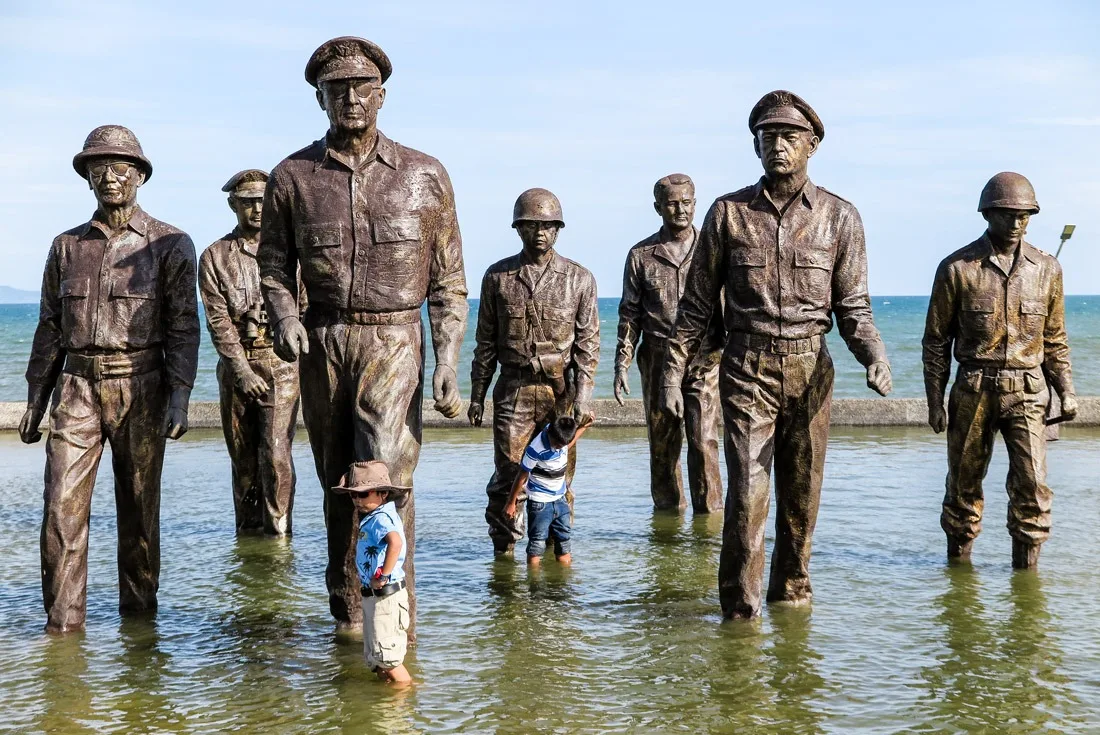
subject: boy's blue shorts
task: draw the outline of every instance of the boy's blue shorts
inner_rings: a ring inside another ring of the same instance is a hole
[[[527,499],[526,504],[528,523],[528,541],[526,553],[528,557],[541,557],[545,552],[548,539],[553,539],[556,557],[570,553],[571,523],[571,511],[564,496],[554,501],[545,503]]]

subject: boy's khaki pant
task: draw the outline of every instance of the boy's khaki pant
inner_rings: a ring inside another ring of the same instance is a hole
[[[390,670],[402,664],[407,651],[407,632],[410,620],[408,590],[404,589],[381,599],[371,596],[363,596],[363,629],[364,653],[367,665],[372,670]]]

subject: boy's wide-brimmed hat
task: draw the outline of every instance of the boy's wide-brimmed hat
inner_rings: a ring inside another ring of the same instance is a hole
[[[348,470],[340,480],[340,484],[332,488],[333,492],[357,494],[375,490],[385,491],[391,500],[403,496],[411,491],[412,487],[397,485],[391,482],[387,466],[382,461],[373,460],[352,463]]]

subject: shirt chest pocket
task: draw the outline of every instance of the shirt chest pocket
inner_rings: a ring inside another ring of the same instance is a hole
[[[89,278],[71,278],[61,281],[60,288],[62,326],[65,331],[71,330],[74,325],[86,317],[89,287]]]
[[[1046,319],[1048,315],[1048,309],[1047,304],[1042,301],[1036,300],[1021,300],[1020,309],[1022,325],[1028,332],[1041,331],[1045,326]]]
[[[297,243],[299,250],[306,254],[323,249],[340,247],[342,243],[342,227],[337,223],[322,223],[318,224],[304,224],[299,226],[296,236]]]
[[[422,251],[420,215],[416,214],[403,214],[401,215],[377,215],[373,218],[374,240],[381,251],[388,253],[396,268],[403,272],[414,273],[420,270]]]
[[[522,305],[506,304],[502,304],[499,310],[501,316],[502,326],[504,334],[509,341],[517,342],[525,339],[527,334],[526,308]]]
[[[833,257],[831,251],[819,249],[795,249],[793,260],[795,280],[795,284],[800,294],[814,301],[829,301]]]
[[[572,336],[575,310],[547,306],[542,308],[544,330],[548,339],[560,344],[569,340]]]
[[[758,289],[765,285],[766,279],[767,252],[761,247],[742,246],[733,248],[729,254],[729,265],[732,282],[741,288]]]
[[[963,328],[972,332],[977,336],[985,337],[992,333],[994,326],[994,319],[995,307],[994,300],[990,298],[969,298],[963,300],[961,307],[961,318]]]
[[[111,283],[110,296],[111,309],[114,323],[123,327],[126,340],[133,344],[141,344],[147,342],[159,323],[159,317],[156,310],[156,282],[133,279],[122,279]]]

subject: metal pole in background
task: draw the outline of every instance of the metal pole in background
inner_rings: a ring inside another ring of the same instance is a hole
[[[1050,397],[1046,421],[1045,440],[1050,441],[1057,441],[1060,437],[1060,425],[1064,420],[1061,411],[1061,399],[1048,383],[1048,389]],[[1058,259],[1065,244],[1072,236],[1075,230],[1075,225],[1068,224],[1064,227],[1060,237],[1060,242],[1054,258]]]

